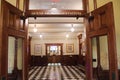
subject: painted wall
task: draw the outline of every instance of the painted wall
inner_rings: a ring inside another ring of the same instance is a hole
[[[20,2],[19,9],[23,11],[23,5],[24,7],[23,3],[24,5],[24,0],[20,0]]]
[[[15,38],[13,37],[8,37],[8,73],[12,73],[12,72],[14,68],[14,62],[15,50]]]
[[[108,53],[108,43],[107,39],[108,41],[107,36],[101,36],[99,37],[100,49],[100,62],[102,63],[100,63],[103,70],[109,70],[109,59],[108,56],[109,58]],[[104,47],[103,48],[103,46],[104,46]]]
[[[117,48],[118,62],[118,67],[120,70],[120,0],[113,0],[114,2],[114,13],[115,17],[114,15],[115,21],[115,26],[116,36]]]
[[[5,0],[14,6],[16,7],[16,0]]]
[[[22,56],[23,52],[23,48],[22,45],[23,47],[22,43],[22,39],[19,38],[18,40],[17,53],[17,68],[20,70],[22,70],[22,60],[23,62],[22,58],[23,60]]]
[[[45,43],[63,43],[63,55],[70,55],[79,54],[78,49],[78,45],[79,47],[78,43],[78,39],[76,38],[67,38],[69,39],[63,38],[41,38],[43,39],[37,38],[32,38],[31,43],[31,55],[45,55],[46,51],[45,53]],[[66,44],[74,44],[74,53],[66,53]],[[42,50],[41,52],[43,53],[37,54],[34,53],[34,48],[35,44],[40,44],[42,47],[41,51]]]
[[[117,48],[118,62],[118,66],[120,70],[120,48],[119,50],[120,46],[120,0],[97,0],[97,6],[99,7],[111,1],[113,2],[114,10],[114,15],[115,25],[116,39]],[[93,8],[93,6],[89,5],[90,9],[91,12]],[[90,4],[92,4],[92,2],[93,1],[89,0]]]
[[[19,4],[19,9],[23,11],[23,5],[24,7],[23,3],[24,5],[24,0],[19,0],[20,1]],[[5,0],[14,6],[16,7],[16,2],[17,0]]]
[[[94,10],[94,2],[93,4],[94,1],[93,0],[89,0],[89,12]]]
[[[98,62],[97,57],[97,45],[96,38],[92,38],[92,59],[96,59],[96,61],[93,61],[93,67],[96,68],[97,66],[97,60]]]

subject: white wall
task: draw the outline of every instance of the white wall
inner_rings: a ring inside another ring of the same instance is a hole
[[[31,43],[31,55],[45,55],[46,51],[45,53],[45,43],[63,43],[63,55],[70,55],[79,54],[78,47],[79,49],[78,45],[79,47],[78,42],[78,38],[67,38],[69,39],[63,38],[41,38],[43,39],[39,38],[32,38]],[[39,44],[42,45],[42,53],[40,54],[35,54],[34,51],[34,46],[35,44]],[[66,44],[74,44],[74,53],[66,53]]]

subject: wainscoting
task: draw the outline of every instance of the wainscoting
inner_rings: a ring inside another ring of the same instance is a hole
[[[97,79],[102,80],[109,80],[109,70],[105,70],[99,69],[99,73],[97,68],[93,68],[93,77],[95,80],[99,80]]]
[[[22,70],[17,70],[15,71],[13,72],[15,73],[8,74],[8,80],[22,80]]]
[[[49,63],[61,63],[63,65],[75,65],[79,64],[79,55],[63,55],[59,56],[51,56],[51,59],[50,56],[31,56],[30,61],[30,65],[33,66],[43,66],[48,64]]]
[[[47,65],[47,56],[31,56],[30,61],[30,66],[42,66]]]

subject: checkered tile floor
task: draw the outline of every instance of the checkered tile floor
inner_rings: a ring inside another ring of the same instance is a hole
[[[48,66],[39,66],[31,67],[30,71],[29,72],[29,80],[85,80],[85,74],[81,71],[81,67],[79,66],[62,66],[58,63],[53,64],[52,62],[52,64],[48,64]]]

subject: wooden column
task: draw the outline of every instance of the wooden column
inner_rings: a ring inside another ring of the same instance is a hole
[[[97,9],[97,0],[94,0],[94,9]]]
[[[79,46],[79,62],[77,63],[82,64],[82,58],[81,60],[82,56],[81,53],[82,45],[80,41],[82,37],[82,35],[81,33],[78,37],[79,44],[78,42]]]
[[[2,4],[4,0],[0,0],[0,77],[1,75],[1,64],[2,66],[1,61],[2,48],[2,36],[3,32],[2,34],[3,29],[2,26],[3,28],[2,24],[3,18],[3,11],[2,7],[3,9]]]
[[[16,0],[16,8],[18,8],[19,10],[20,0]]]
[[[32,37],[29,37],[28,46],[29,49],[28,54],[28,61],[30,67],[31,64],[31,43]]]
[[[17,69],[18,71],[17,64],[17,55],[18,43],[18,38],[15,38],[15,50],[14,63],[14,73],[17,74]]]

